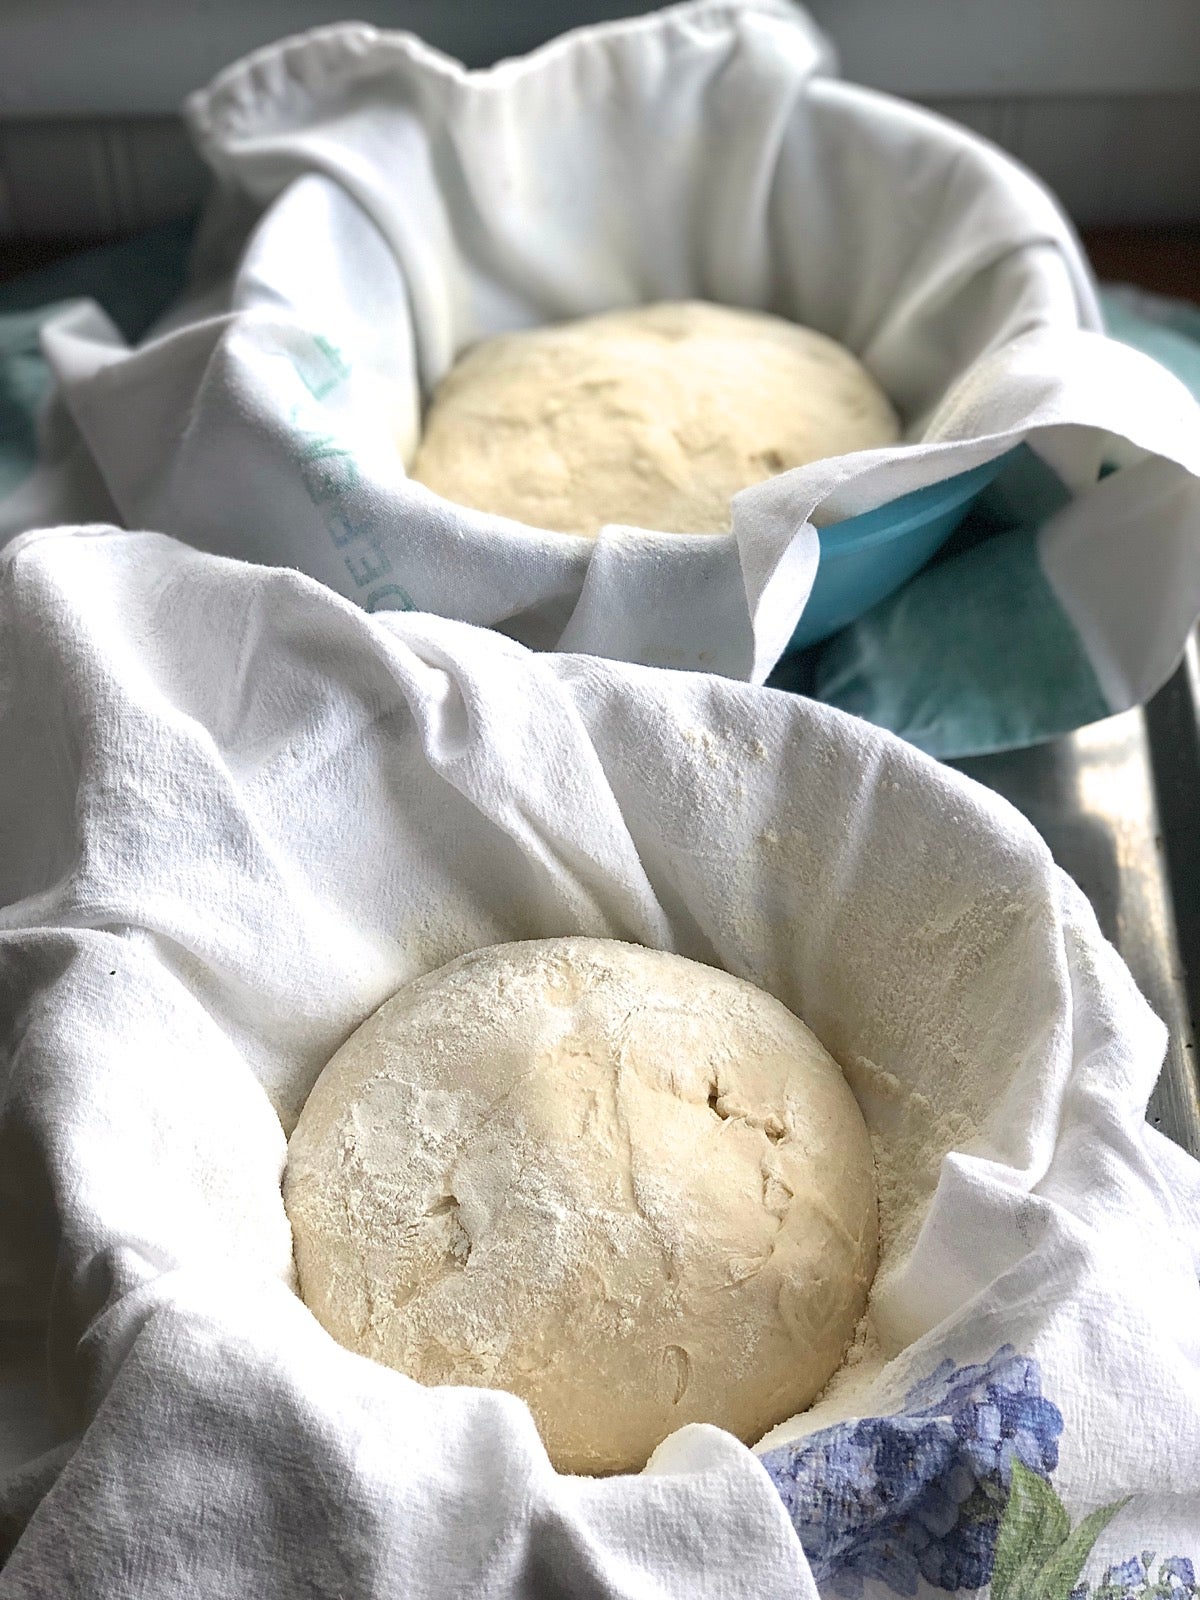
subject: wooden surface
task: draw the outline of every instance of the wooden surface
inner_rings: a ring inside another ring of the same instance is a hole
[[[43,239],[39,240],[16,240],[0,239],[0,282],[50,264],[54,261],[99,241],[82,239],[76,240]]]
[[[1160,294],[1200,302],[1200,226],[1154,229],[1108,228],[1085,231],[1083,240],[1097,276],[1103,281],[1131,283]]]

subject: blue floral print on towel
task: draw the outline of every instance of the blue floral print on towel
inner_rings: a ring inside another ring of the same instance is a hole
[[[1179,1557],[1166,1558],[1155,1564],[1155,1553],[1146,1551],[1106,1568],[1102,1580],[1093,1586],[1083,1582],[1071,1591],[1070,1600],[1200,1600],[1200,1586],[1197,1582],[1195,1567],[1190,1559]]]
[[[956,1366],[948,1359],[908,1391],[898,1414],[847,1421],[761,1457],[792,1518],[823,1596],[857,1600],[867,1586],[899,1595],[989,1590],[990,1600],[1200,1600],[1193,1560],[1178,1555],[1158,1560],[1150,1550],[1108,1566],[1099,1582],[1082,1581],[1083,1569],[1101,1532],[1127,1502],[1120,1500],[1094,1510],[1074,1525],[1052,1482],[1064,1423],[1060,1410],[1044,1396],[1038,1362],[1005,1344],[985,1363]]]
[[[900,1414],[845,1422],[762,1456],[789,1511],[823,1593],[852,1600],[863,1593],[864,1580],[874,1579],[895,1594],[915,1596],[919,1580],[944,1591],[977,1590],[991,1579],[1000,1528],[1012,1486],[1014,1463],[1046,1482],[1057,1464],[1063,1418],[1057,1407],[1042,1395],[1038,1364],[1006,1344],[985,1363],[956,1367],[948,1359],[908,1392]]]

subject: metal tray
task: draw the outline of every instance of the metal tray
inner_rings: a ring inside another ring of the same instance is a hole
[[[1149,1121],[1200,1159],[1200,1065],[1196,1060],[1194,1019],[1200,1018],[1200,648],[1194,635],[1178,670],[1146,707],[1118,715],[1039,747],[949,763],[1004,796],[1036,826],[1058,861],[1088,895],[1105,936],[1115,945],[1153,1009],[1170,1029],[1167,1055],[1149,1107]]]

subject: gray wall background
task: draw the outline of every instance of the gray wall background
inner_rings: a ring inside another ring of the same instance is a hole
[[[383,26],[407,28],[474,67],[525,51],[569,26],[653,9],[610,0],[272,0],[0,0],[0,238],[113,237],[191,210],[203,192],[204,176],[174,112],[182,97],[236,57],[277,37],[351,15]],[[1009,150],[1050,183],[1082,226],[1200,224],[1200,0],[809,0],[809,9],[839,47],[845,77],[911,98],[967,124]]]

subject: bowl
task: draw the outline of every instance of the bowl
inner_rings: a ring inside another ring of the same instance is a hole
[[[901,586],[935,555],[964,519],[977,497],[998,475],[1013,453],[1008,453],[943,481],[920,488],[878,508],[820,529],[820,563],[809,601],[788,645],[785,656],[819,642],[854,621]]]

